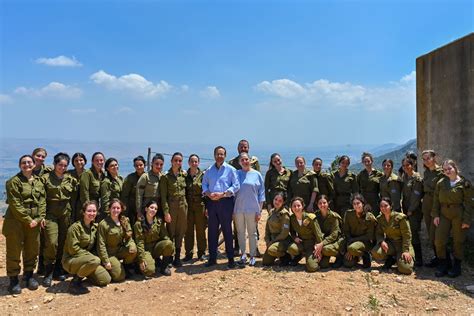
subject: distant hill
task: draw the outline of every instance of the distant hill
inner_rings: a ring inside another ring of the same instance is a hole
[[[393,160],[394,164],[394,170],[398,170],[401,165],[401,161],[405,156],[405,154],[409,151],[417,152],[417,143],[415,138],[402,145],[398,147],[394,150],[379,156],[374,156],[374,164],[373,164],[376,169],[382,170],[382,164],[383,160],[388,159]],[[350,170],[358,171],[362,170],[364,167],[362,163],[358,163],[351,166]],[[372,154],[376,155],[375,153]]]

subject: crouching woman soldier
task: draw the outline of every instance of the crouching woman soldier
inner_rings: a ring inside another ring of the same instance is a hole
[[[265,241],[267,248],[263,256],[262,264],[266,266],[273,264],[276,258],[280,258],[280,265],[284,266],[288,265],[290,257],[286,252],[291,241],[289,233],[290,229],[290,212],[284,207],[286,195],[284,192],[278,192],[274,195],[273,204],[274,208],[270,212],[269,216],[266,223],[265,234]]]
[[[392,211],[391,206],[391,200],[387,197],[383,197],[379,205],[381,213],[377,218],[376,237],[376,246],[371,250],[372,255],[375,260],[385,260],[384,269],[390,269],[393,264],[397,263],[398,272],[410,275],[413,271],[414,261],[414,251],[411,242],[411,232],[409,223],[406,215],[398,212]]]
[[[319,268],[319,262],[322,257],[321,251],[317,252],[316,245],[322,243],[322,234],[315,214],[304,212],[304,200],[299,197],[292,198],[292,200],[290,205],[293,213],[290,218],[290,232],[293,242],[289,247],[287,251],[292,257],[290,264],[296,266],[301,259],[301,255],[304,255],[306,259],[306,272],[316,272]]]
[[[121,214],[124,209],[124,205],[119,199],[112,199],[110,202],[107,217],[100,222],[98,226],[98,232],[97,251],[102,263],[111,276],[113,282],[120,282],[124,280],[126,276],[132,269],[131,265],[134,263],[137,252],[136,244],[132,238],[132,231],[129,219]],[[119,261],[123,259],[123,264]]]
[[[146,277],[150,277],[154,275],[157,267],[160,269],[160,273],[166,276],[170,276],[171,272],[168,266],[172,261],[174,252],[174,244],[169,238],[163,220],[156,216],[158,208],[157,201],[151,200],[145,204],[145,215],[142,219],[137,221],[134,226],[135,239],[138,251],[138,261],[140,269]],[[163,255],[163,259],[159,258]]]
[[[33,174],[33,170],[35,166],[33,157],[29,155],[24,155],[19,160],[20,172],[6,182],[7,200],[8,207],[6,211],[2,232],[5,237],[6,243],[6,268],[10,281],[8,288],[9,294],[21,294],[21,288],[18,278],[20,271],[20,266],[21,256],[23,259],[23,279],[30,290],[36,290],[40,284],[33,278],[33,271],[37,263],[39,248],[39,240],[40,226],[44,226],[44,219],[46,211],[46,204],[44,187],[39,177]]]
[[[94,201],[87,201],[83,204],[82,213],[82,218],[70,226],[67,233],[63,254],[62,261],[63,268],[68,272],[74,275],[70,285],[69,290],[72,294],[84,294],[90,291],[82,285],[82,279],[86,277],[94,284],[100,286],[104,286],[110,283],[111,278],[103,266],[101,266],[99,257],[93,254],[96,248],[97,225],[94,221],[97,215],[98,209],[98,204]]]

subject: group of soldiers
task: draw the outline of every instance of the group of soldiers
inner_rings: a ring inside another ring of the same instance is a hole
[[[42,286],[51,286],[53,279],[65,280],[68,273],[73,275],[70,288],[72,293],[84,293],[88,291],[81,283],[85,277],[98,286],[121,281],[132,273],[171,275],[170,266],[179,267],[193,259],[195,238],[197,242],[197,260],[205,260],[206,245],[206,199],[202,191],[202,179],[205,171],[199,169],[200,157],[194,153],[188,157],[189,170],[183,170],[183,154],[175,153],[171,159],[171,166],[167,173],[162,170],[165,162],[163,155],[157,154],[152,158],[150,171],[145,171],[145,159],[140,155],[133,160],[135,171],[124,179],[119,173],[118,161],[99,152],[92,154],[91,169],[86,169],[87,159],[83,153],[75,153],[71,159],[66,153],[55,154],[52,168],[44,164],[47,154],[44,148],[36,148],[31,155],[24,155],[19,159],[20,172],[7,181],[7,208],[2,233],[6,236],[7,256],[7,274],[10,278],[9,293],[20,294],[20,256],[23,255],[23,279],[30,290],[38,289],[39,284],[33,275],[35,267],[43,275]],[[411,273],[414,265],[423,266],[420,230],[423,217],[435,256],[426,266],[437,267],[436,276],[448,275],[454,277],[460,275],[465,235],[470,226],[474,197],[470,182],[460,175],[454,161],[447,160],[438,166],[435,151],[427,150],[422,153],[424,168],[423,178],[416,170],[416,160],[408,156],[402,160],[402,174],[394,174],[392,160],[384,160],[382,172],[373,167],[373,156],[367,152],[362,155],[363,170],[358,175],[349,170],[350,158],[346,156],[339,157],[337,170],[325,173],[322,168],[323,161],[319,158],[313,159],[313,170],[307,169],[304,157],[295,157],[295,171],[285,167],[279,154],[273,154],[265,178],[265,194],[268,217],[265,233],[266,248],[262,261],[263,265],[271,265],[278,257],[280,265],[295,265],[305,256],[307,272],[330,267],[330,258],[334,257],[333,269],[341,266],[354,267],[361,259],[365,268],[370,268],[372,259],[385,260],[384,268],[391,268],[395,263],[401,273]],[[241,140],[237,147],[239,154],[249,152],[249,141]],[[260,172],[259,160],[251,155],[251,167]],[[452,234],[453,262],[446,248]],[[239,156],[228,162],[236,169],[240,169]],[[181,258],[183,240],[185,257]],[[74,168],[68,170],[70,162]]]

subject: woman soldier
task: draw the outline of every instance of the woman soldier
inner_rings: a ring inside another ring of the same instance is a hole
[[[126,211],[129,218],[132,226],[133,226],[136,221],[137,212],[136,205],[136,197],[137,185],[138,181],[141,176],[145,171],[145,165],[146,161],[142,156],[138,156],[133,159],[133,163],[135,170],[135,172],[129,174],[124,180],[122,188],[121,199],[126,206]]]
[[[144,209],[145,213],[144,217],[135,223],[134,228],[135,238],[138,252],[137,253],[138,261],[140,269],[145,276],[150,277],[155,274],[156,267],[160,269],[160,273],[166,276],[170,276],[171,272],[168,266],[171,262],[174,251],[174,247],[173,243],[168,237],[166,228],[162,219],[156,216],[158,205],[156,201],[150,199],[146,204]],[[162,255],[163,259],[160,258]]]
[[[334,209],[340,216],[344,216],[345,211],[351,208],[351,198],[353,194],[358,193],[359,189],[358,187],[356,175],[348,170],[350,163],[350,157],[344,155],[339,158],[338,162],[339,168],[332,175],[335,192],[335,198]]]
[[[390,159],[386,159],[382,162],[383,170],[383,175],[380,179],[380,184],[379,182],[380,190],[380,197],[387,197],[391,199],[392,203],[392,208],[394,211],[401,212],[401,195],[403,183],[399,176],[393,173],[394,162]]]
[[[44,219],[46,211],[45,191],[42,183],[39,177],[33,174],[34,164],[33,156],[25,155],[19,159],[19,166],[21,171],[6,182],[6,186],[8,207],[5,214],[2,232],[6,240],[6,268],[10,281],[8,288],[9,294],[21,294],[21,288],[18,278],[20,271],[20,263],[22,257],[23,267],[23,279],[30,290],[36,290],[40,284],[33,278],[33,271],[36,265],[39,251],[39,238],[40,226],[44,226]]]
[[[110,283],[111,278],[103,266],[101,266],[99,257],[93,254],[96,248],[97,225],[94,221],[98,211],[98,207],[95,201],[87,201],[83,204],[82,211],[82,218],[70,226],[68,230],[62,260],[62,264],[65,270],[74,275],[70,284],[69,291],[73,294],[84,294],[90,291],[82,285],[82,279],[86,277],[94,284],[98,286],[105,286]]]
[[[264,179],[265,189],[265,193],[267,205],[267,210],[272,210],[272,202],[276,193],[281,192],[287,193],[288,184],[292,173],[290,169],[284,167],[279,153],[272,153],[270,160],[269,168],[265,175],[265,181]]]
[[[110,275],[113,282],[120,282],[124,280],[127,274],[131,272],[132,268],[131,266],[135,260],[137,252],[136,244],[132,238],[132,229],[128,218],[122,215],[124,208],[124,204],[118,199],[112,199],[109,205],[108,216],[99,223],[98,228],[97,253],[103,265]],[[123,264],[119,261],[123,259]]]
[[[335,194],[333,180],[331,174],[322,171],[323,162],[321,158],[317,157],[317,158],[313,159],[312,166],[318,182],[319,195],[326,195],[328,199],[329,205],[332,208],[334,205],[334,196]]]
[[[66,153],[59,153],[54,156],[54,167],[53,171],[42,176],[43,181],[46,193],[46,214],[44,258],[45,272],[44,278],[42,283],[46,288],[51,286],[53,277],[63,282],[66,278],[61,262],[67,231],[70,225],[71,217],[71,200],[75,190],[77,189],[77,179],[66,172],[70,159]]]
[[[431,267],[436,267],[438,263],[438,259],[436,255],[435,243],[435,228],[431,214],[433,206],[433,200],[436,184],[443,176],[443,168],[436,164],[436,153],[432,150],[426,150],[422,152],[423,166],[424,166],[423,181],[423,192],[422,211],[427,231],[430,244],[435,254],[433,258],[424,266]]]
[[[105,169],[107,174],[103,181],[102,181],[100,189],[102,214],[105,214],[109,208],[109,204],[112,199],[120,199],[122,190],[123,182],[123,178],[119,174],[119,166],[118,161],[114,158],[108,158],[105,163]],[[123,215],[128,216],[128,211],[126,208]]]
[[[340,250],[344,240],[341,229],[342,223],[342,218],[336,213],[330,210],[328,199],[324,194],[318,197],[318,211],[316,211],[316,217],[324,239],[315,246],[317,257],[319,257],[319,264],[321,268],[329,268],[330,258],[333,256],[337,258],[333,265],[333,268],[338,268],[342,266],[343,260]]]
[[[464,246],[465,236],[470,227],[474,198],[474,191],[470,182],[464,178],[459,174],[459,170],[456,164],[453,160],[446,160],[442,166],[445,177],[441,178],[436,185],[434,196],[433,208],[431,216],[434,218],[433,222],[436,227],[435,234],[435,238],[436,252],[440,262],[435,276],[440,277],[448,274],[449,277],[458,277],[461,273],[461,263],[464,257]],[[446,245],[451,233],[453,238],[454,262],[452,269],[448,271],[450,256],[447,255]]]
[[[190,155],[188,160],[189,168],[186,177],[186,197],[188,205],[187,223],[187,227],[185,235],[185,256],[184,261],[189,261],[193,258],[194,240],[194,231],[196,231],[197,249],[197,256],[200,261],[205,261],[204,257],[207,243],[205,230],[207,225],[207,218],[205,214],[205,209],[202,196],[202,178],[204,174],[199,168],[200,159],[197,154]]]
[[[105,177],[103,170],[104,162],[104,155],[100,152],[95,152],[92,156],[92,165],[90,169],[83,172],[81,176],[80,183],[80,196],[81,204],[93,200],[97,202],[100,208],[100,189],[101,183]],[[99,212],[97,216],[97,221],[101,220],[105,216]]]
[[[286,194],[283,192],[276,192],[273,201],[274,208],[269,213],[266,224],[265,235],[266,250],[263,256],[262,264],[265,266],[272,265],[277,257],[280,259],[280,266],[287,266],[291,257],[287,254],[287,250],[292,240],[289,234],[290,228],[290,212],[285,207]]]
[[[321,260],[322,256],[321,252],[317,252],[316,245],[322,243],[323,236],[321,231],[315,214],[304,212],[304,200],[299,197],[295,197],[291,202],[291,209],[293,213],[290,218],[290,233],[292,240],[292,242],[288,248],[287,252],[291,257],[291,265],[296,266],[301,259],[301,256],[304,255],[306,259],[306,272],[316,272],[319,268],[319,261]]]
[[[343,232],[344,230],[346,248],[341,252],[345,253],[344,258],[344,266],[350,268],[356,265],[361,257],[363,261],[363,268],[371,268],[371,258],[370,254],[375,238],[375,229],[377,222],[375,216],[370,211],[370,206],[367,205],[364,198],[361,194],[355,194],[352,200],[353,209],[346,212],[344,219]]]
[[[166,174],[160,178],[160,187],[161,203],[164,215],[164,219],[167,224],[168,233],[170,238],[175,244],[176,252],[173,264],[176,268],[182,266],[181,257],[180,259],[181,248],[187,227],[187,221],[188,205],[186,199],[186,172],[182,170],[183,155],[177,152],[172,155],[171,162],[172,166]]]
[[[383,175],[383,173],[377,169],[373,168],[373,157],[370,153],[364,152],[361,157],[361,161],[364,165],[365,169],[360,172],[357,177],[357,180],[360,192],[366,200],[372,211],[375,216],[378,216],[379,212],[378,206],[379,204],[379,195],[380,189],[379,187],[380,179]]]
[[[412,243],[415,254],[415,266],[423,266],[422,251],[420,237],[420,231],[423,214],[421,208],[421,202],[423,191],[423,185],[421,177],[418,173],[414,171],[415,162],[410,158],[404,158],[402,161],[402,166],[404,171],[402,179],[403,180],[402,197],[402,207],[403,213],[407,215],[410,227],[412,238]]]
[[[54,169],[49,166],[45,166],[44,162],[47,156],[47,152],[46,149],[42,148],[35,148],[32,154],[35,163],[35,167],[33,171],[34,174],[40,177],[47,173],[51,172]]]
[[[314,212],[313,206],[315,202],[318,191],[319,193],[317,178],[314,172],[306,168],[306,163],[304,157],[298,155],[295,159],[295,167],[298,169],[292,173],[288,185],[288,199],[292,200],[291,199],[295,197],[301,197],[304,201],[308,212]]]
[[[137,183],[136,198],[136,202],[137,220],[142,218],[142,214],[143,208],[146,203],[151,200],[156,200],[159,204],[160,198],[159,183],[162,176],[161,170],[162,170],[164,162],[164,157],[160,154],[156,154],[152,159],[152,166],[151,170],[141,175]]]
[[[87,159],[83,153],[77,152],[72,157],[72,164],[74,169],[68,171],[68,173],[72,175],[77,181],[76,187],[71,198],[71,205],[72,211],[71,217],[73,222],[82,219],[82,207],[80,197],[80,188],[79,184],[82,173],[85,171],[85,166],[87,163]]]
[[[377,223],[375,236],[376,238],[376,244],[371,252],[374,259],[379,260],[386,260],[383,269],[389,269],[396,263],[399,272],[403,274],[411,274],[413,271],[413,261],[414,253],[411,241],[411,230],[406,215],[398,212],[392,211],[389,197],[383,197],[379,205],[381,213],[377,218]]]

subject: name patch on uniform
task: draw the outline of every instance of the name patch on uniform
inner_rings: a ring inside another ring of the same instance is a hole
[[[418,195],[422,194],[418,191],[414,190],[414,194]]]
[[[288,224],[284,224],[283,227],[284,228],[289,228],[289,225]]]
[[[392,189],[391,191],[392,193],[396,193],[398,191],[396,189]]]

